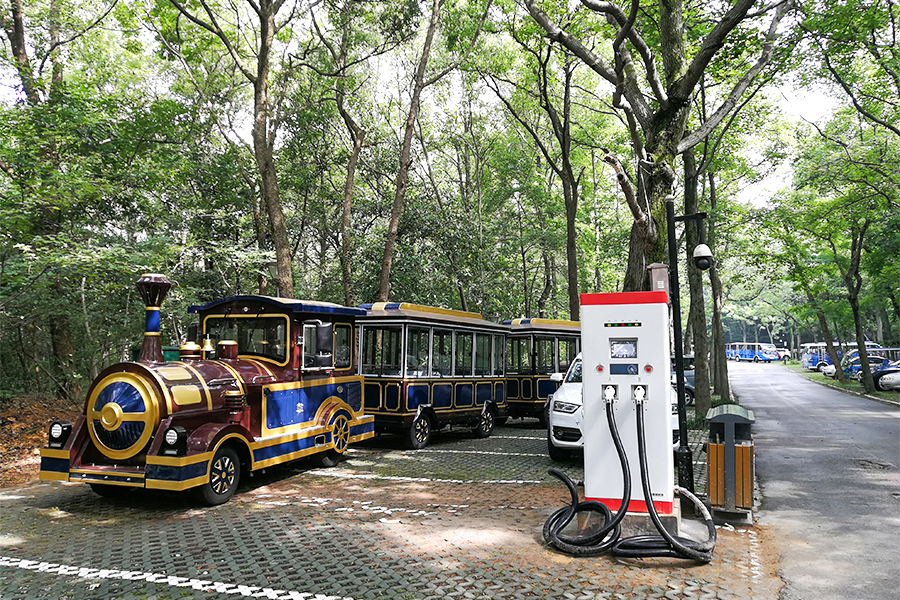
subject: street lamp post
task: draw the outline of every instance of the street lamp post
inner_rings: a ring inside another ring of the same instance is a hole
[[[674,197],[669,195],[665,197],[666,207],[667,231],[669,262],[669,270],[673,324],[677,404],[679,428],[679,446],[675,453],[676,463],[678,471],[679,486],[694,493],[693,461],[687,435],[683,345],[683,337],[680,307],[680,292],[678,270],[678,261],[675,234],[675,221],[697,220],[701,231],[699,250],[702,246],[705,252],[694,252],[694,263],[702,270],[708,269],[712,262],[711,254],[703,242],[701,221],[707,214],[699,213],[678,217],[674,216]]]

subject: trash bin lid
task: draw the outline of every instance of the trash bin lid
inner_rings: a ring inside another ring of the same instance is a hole
[[[755,419],[753,412],[737,404],[724,404],[709,409],[706,415],[706,420],[711,422],[724,423],[728,422],[745,424],[754,423]]]

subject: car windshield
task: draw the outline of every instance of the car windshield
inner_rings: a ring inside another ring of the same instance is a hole
[[[565,382],[568,383],[582,383],[582,361],[579,359],[574,362],[572,366],[567,375]]]

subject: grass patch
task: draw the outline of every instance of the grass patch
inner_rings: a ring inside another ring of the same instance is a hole
[[[855,380],[847,380],[843,383],[831,378],[824,376],[822,373],[804,368],[799,362],[793,361],[787,365],[788,369],[799,374],[811,381],[836,389],[859,395],[863,394],[886,401],[895,403],[900,402],[900,395],[896,392],[881,392],[867,393],[861,384]]]

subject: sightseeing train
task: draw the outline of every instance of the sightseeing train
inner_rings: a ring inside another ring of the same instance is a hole
[[[485,321],[479,314],[403,303],[383,303],[349,307],[330,303],[249,295],[229,297],[187,309],[198,316],[197,337],[179,347],[177,360],[165,360],[160,339],[160,307],[171,285],[163,275],[142,275],[136,284],[146,307],[146,329],[137,360],[115,364],[100,373],[88,390],[83,412],[74,423],[58,421],[51,424],[48,445],[41,449],[40,479],[85,482],[100,495],[114,496],[132,489],[193,490],[205,505],[223,504],[234,494],[243,474],[305,457],[324,467],[336,465],[350,444],[373,437],[376,432],[400,433],[410,448],[424,448],[434,430],[455,425],[472,428],[477,437],[486,437],[511,415],[508,388],[540,387],[547,358],[521,358],[543,348],[540,335],[512,336],[509,325]],[[551,351],[554,370],[572,357],[567,345],[562,350],[554,337]],[[506,374],[511,356],[516,356],[516,381],[511,384]],[[541,365],[540,373],[524,365]],[[577,324],[566,323],[569,335]]]

